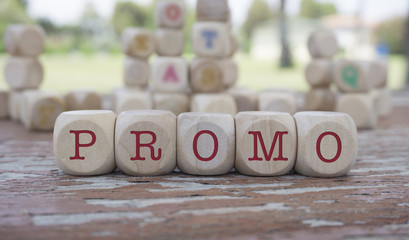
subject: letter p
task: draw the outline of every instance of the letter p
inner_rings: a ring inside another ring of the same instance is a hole
[[[75,156],[68,158],[71,160],[83,160],[86,158],[80,156],[79,151],[80,147],[90,147],[94,145],[96,141],[96,137],[95,133],[89,130],[77,130],[79,131],[70,130],[69,133],[73,133],[75,136]],[[82,144],[78,141],[80,141],[80,134],[89,134],[91,137],[91,141],[88,143],[84,143]]]

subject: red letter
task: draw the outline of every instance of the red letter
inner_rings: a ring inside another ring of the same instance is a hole
[[[318,157],[324,162],[329,163],[335,162],[339,157],[341,153],[342,149],[342,144],[340,138],[336,133],[332,132],[323,132],[318,138],[316,145],[316,149]],[[327,159],[322,156],[321,151],[321,143],[322,139],[327,135],[330,135],[334,137],[336,139],[337,143],[337,152],[334,158],[330,159]]]
[[[164,82],[179,82],[179,80],[173,66],[171,64],[167,69],[164,76],[163,81]]]
[[[279,153],[277,158],[273,158],[274,161],[286,161],[289,159],[287,158],[283,158],[282,153],[282,137],[284,134],[288,134],[288,132],[287,131],[281,132],[277,131],[274,136],[274,138],[270,149],[268,154],[267,156],[267,151],[260,131],[249,131],[248,133],[253,135],[254,137],[254,155],[253,157],[248,159],[250,161],[256,160],[258,161],[262,161],[263,159],[259,157],[258,156],[257,139],[261,140],[260,141],[264,156],[265,160],[270,162],[277,139],[278,136],[279,138]]]
[[[216,155],[218,151],[218,140],[215,134],[212,132],[208,130],[201,130],[203,131],[199,131],[195,136],[193,140],[193,150],[195,155],[199,160],[204,161],[209,161],[213,159]],[[197,149],[197,145],[198,139],[202,134],[209,134],[213,139],[214,143],[214,147],[213,152],[210,157],[206,158],[200,156]]]
[[[86,158],[79,155],[79,148],[82,147],[89,147],[95,144],[96,140],[96,136],[94,132],[87,130],[81,130],[77,131],[71,130],[68,132],[71,133],[75,134],[75,155],[76,156],[68,158],[71,160],[83,160]],[[91,136],[91,140],[89,143],[85,144],[80,144],[79,141],[79,136],[81,133],[85,133],[90,135]]]
[[[158,155],[156,158],[154,155],[154,149],[152,145],[156,142],[156,135],[154,132],[148,131],[132,131],[129,133],[134,134],[135,134],[136,138],[136,156],[130,159],[131,161],[136,160],[145,160],[145,158],[141,157],[140,154],[140,148],[143,147],[147,147],[150,149],[151,153],[151,159],[155,161],[160,159],[161,157],[162,149],[159,148],[158,151]],[[141,144],[140,141],[140,136],[143,134],[148,134],[152,136],[152,141],[149,143]]]
[[[171,4],[167,6],[166,11],[166,15],[170,20],[175,21],[179,19],[180,15],[180,9],[178,5],[174,4]]]

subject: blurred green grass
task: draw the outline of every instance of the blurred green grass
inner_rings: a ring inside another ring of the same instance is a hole
[[[115,88],[122,87],[122,67],[124,55],[91,55],[71,54],[69,55],[45,55],[41,56],[41,61],[45,69],[45,78],[41,87],[42,89],[53,90],[64,93],[72,89],[85,88],[91,88],[101,93],[105,94],[110,92]],[[255,90],[263,90],[269,88],[289,88],[298,91],[305,91],[309,88],[304,77],[304,71],[305,65],[299,64],[290,69],[282,69],[278,68],[278,62],[254,60],[247,55],[239,54],[235,58],[239,65],[239,80],[237,84],[239,86],[249,87]],[[404,82],[406,71],[405,57],[401,56],[391,56],[389,63],[389,79],[388,86],[392,89],[399,89],[404,87]],[[4,74],[0,74],[0,89],[8,89],[7,84],[4,79]],[[0,68],[3,73],[4,66],[7,56],[5,55],[0,55]],[[187,56],[188,60],[193,56]]]

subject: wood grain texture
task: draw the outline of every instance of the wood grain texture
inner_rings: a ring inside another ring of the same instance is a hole
[[[359,148],[356,164],[346,177],[314,178],[292,174],[275,177],[249,177],[232,172],[223,176],[191,176],[175,171],[169,175],[153,177],[137,177],[127,176],[117,171],[106,175],[94,177],[76,177],[63,174],[58,168],[53,157],[52,134],[27,132],[21,125],[11,121],[0,119],[0,233],[3,239],[109,239],[254,239],[403,239],[409,237],[408,186],[409,165],[407,161],[409,136],[409,92],[393,92],[392,98],[394,106],[389,118],[381,119],[376,129],[358,132]]]
[[[179,56],[183,53],[185,45],[185,37],[183,31],[183,30],[166,29],[160,28],[162,29],[157,29],[155,32],[155,44],[156,53],[160,56]]]

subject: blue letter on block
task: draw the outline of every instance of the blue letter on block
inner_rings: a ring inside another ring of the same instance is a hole
[[[206,38],[206,47],[209,48],[213,48],[213,39],[217,37],[218,33],[212,30],[204,30],[202,33],[202,37]]]

